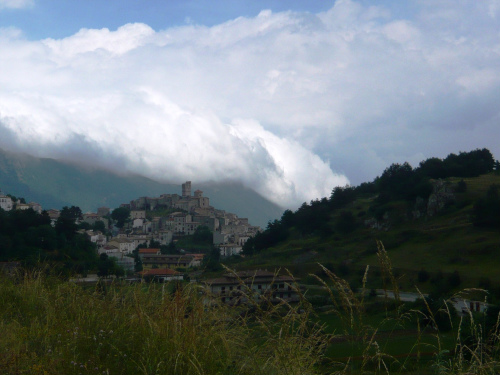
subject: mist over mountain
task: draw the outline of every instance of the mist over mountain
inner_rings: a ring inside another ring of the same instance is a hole
[[[48,158],[38,158],[25,154],[8,152],[0,149],[0,189],[5,193],[40,203],[44,209],[54,208],[59,209],[64,206],[75,205],[80,207],[83,212],[94,211],[101,206],[114,208],[133,199],[143,196],[158,196],[165,193],[181,193],[180,184],[172,184],[160,183],[151,179],[135,174],[127,174],[121,175],[102,169],[84,167]],[[283,209],[250,189],[243,187],[240,183],[228,181],[199,184],[193,179],[193,190],[199,189],[203,191],[205,196],[210,197],[210,204],[216,208],[235,213],[240,217],[247,217],[252,224],[265,227],[267,222],[281,216]]]

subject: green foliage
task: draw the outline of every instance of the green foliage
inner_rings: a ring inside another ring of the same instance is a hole
[[[114,209],[111,214],[111,218],[116,222],[116,226],[121,229],[122,228],[130,221],[130,209],[126,207],[119,207],[115,209]]]
[[[337,209],[342,208],[351,203],[356,199],[357,195],[356,188],[349,186],[343,187],[336,187],[334,188],[330,197],[330,204],[333,209]]]
[[[77,227],[72,216],[68,215],[69,209],[67,208],[57,222],[54,229],[50,224],[50,219],[46,213],[39,214],[32,210],[13,210],[8,212],[0,211],[0,261],[21,261],[28,266],[35,266],[41,262],[49,262],[60,270],[66,269],[65,273],[71,270],[78,272],[95,268],[97,263],[97,257],[94,244],[90,242],[86,236],[76,233]]]
[[[480,197],[475,203],[473,209],[473,216],[472,221],[475,226],[489,228],[500,229],[500,202],[499,185],[491,185],[486,194],[486,196]]]
[[[176,245],[172,240],[167,246],[163,245],[160,247],[161,251],[161,254],[178,254],[180,253],[179,249],[177,249]]]
[[[456,288],[460,286],[461,282],[461,278],[459,272],[455,270],[448,278],[448,282],[451,288]]]
[[[75,235],[78,228],[76,221],[82,218],[82,213],[79,207],[73,206],[69,207],[66,206],[61,210],[59,218],[56,220],[55,228],[58,235],[67,239],[72,239]]]
[[[161,246],[161,243],[159,241],[152,239],[149,244],[149,248],[153,248],[157,249],[158,247],[158,250]]]
[[[402,164],[396,163],[385,169],[381,176],[377,182],[379,190],[378,202],[385,203],[392,200],[404,199],[405,200],[414,200],[417,196],[421,196],[426,199],[430,193],[429,184],[426,178],[418,175],[413,169],[409,163],[406,162]]]
[[[80,229],[88,230],[92,229],[92,226],[87,222],[80,222],[82,223],[78,224],[77,228]]]
[[[447,156],[444,160],[436,158],[431,158],[421,162],[418,169],[420,174],[434,179],[452,177],[474,177],[491,172],[494,169],[495,163],[493,156],[490,151],[484,148],[485,149],[478,149],[468,152],[461,152],[457,155],[452,153]]]
[[[342,211],[337,219],[335,224],[335,228],[341,233],[343,234],[347,234],[353,232],[358,226],[358,224],[352,212],[350,211]]]
[[[458,193],[462,193],[466,192],[467,188],[467,186],[466,182],[462,179],[457,183],[456,190],[454,190]]]
[[[203,259],[203,266],[206,270],[214,272],[215,271],[221,271],[223,268],[220,262],[220,250],[217,246],[212,246],[212,247],[208,254],[207,253]]]
[[[243,247],[243,253],[248,255],[257,253],[263,250],[273,246],[287,239],[289,234],[289,230],[283,225],[281,221],[277,220],[269,222],[267,227],[265,231],[257,233],[256,235],[248,240]]]
[[[424,269],[421,269],[418,273],[418,282],[423,283],[429,280],[430,279],[430,275],[429,272]]]
[[[322,354],[331,336],[322,333],[320,326],[311,322],[311,305],[299,303],[295,306],[284,305],[258,307],[251,317],[246,317],[243,309],[241,317],[233,308],[223,305],[206,305],[207,295],[200,298],[200,287],[187,284],[155,284],[128,286],[117,284],[108,285],[100,284],[94,288],[84,289],[70,283],[28,275],[17,284],[8,280],[0,280],[0,325],[2,329],[0,340],[0,370],[2,374],[40,374],[49,375],[108,374],[135,375],[139,374],[238,375],[270,374],[274,375],[307,374],[313,375],[321,373]]]
[[[104,222],[100,220],[97,220],[92,227],[93,230],[95,231],[99,231],[103,233],[104,234],[106,234],[107,230],[106,226]]]
[[[327,198],[322,198],[320,201],[319,199],[311,201],[309,205],[305,203],[295,212],[295,219],[294,221],[296,229],[300,231],[303,235],[307,235],[315,233],[323,234],[329,231],[328,223],[330,219],[331,209],[329,202]],[[280,233],[284,238],[288,237],[288,233]]]
[[[207,226],[198,226],[195,231],[193,235],[193,239],[194,243],[204,245],[210,245],[213,241],[213,234]]]
[[[76,206],[72,206],[70,207],[64,206],[61,211],[60,213],[60,217],[64,218],[62,219],[74,220],[74,221],[82,219],[82,212],[80,208]]]
[[[142,260],[138,253],[138,251],[135,251],[134,254],[134,271],[137,272],[141,272],[143,269],[143,265]]]
[[[361,280],[355,291],[348,282],[326,267],[322,267],[322,277],[311,275],[305,279],[314,284],[305,294],[295,282],[290,285],[299,297],[299,302],[271,301],[264,294],[255,302],[252,289],[241,288],[241,294],[252,304],[228,307],[203,286],[183,283],[136,285],[98,283],[95,288],[84,288],[32,273],[9,280],[0,277],[0,325],[3,329],[0,338],[0,370],[6,374],[41,374],[48,375],[88,373],[93,374],[112,373],[123,374],[171,374],[242,375],[265,374],[279,375],[362,374],[496,374],[500,360],[499,343],[498,308],[491,306],[485,315],[472,314],[459,318],[450,300],[438,298],[405,303],[399,298],[398,284],[401,280],[391,268],[387,253],[379,242],[378,253],[382,274],[386,275],[394,299],[376,297],[376,290],[368,288],[370,269],[357,274]],[[456,294],[458,301],[468,297]],[[320,292],[311,296],[313,290]]]

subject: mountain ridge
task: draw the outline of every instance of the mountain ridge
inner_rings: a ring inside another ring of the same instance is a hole
[[[66,206],[77,205],[84,211],[94,211],[101,206],[107,206],[113,208],[142,196],[158,196],[162,194],[182,193],[180,184],[162,183],[146,177],[130,173],[122,174],[95,167],[78,165],[59,160],[48,158],[40,158],[24,153],[17,153],[0,149],[0,188],[3,192],[22,197],[29,201],[34,201],[40,203],[44,209],[59,208]],[[225,210],[236,214],[240,217],[247,217],[252,224],[265,227],[268,222],[280,217],[284,209],[273,203],[240,183],[232,181],[198,183],[193,180],[193,188],[202,190],[205,196],[210,197],[210,204],[218,209]]]

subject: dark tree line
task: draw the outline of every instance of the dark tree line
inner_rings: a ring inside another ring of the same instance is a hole
[[[51,221],[46,212],[39,214],[31,209],[25,210],[13,210],[6,212],[0,208],[0,261],[20,261],[27,266],[34,266],[39,262],[50,262],[62,273],[72,270],[79,272],[84,272],[91,269],[95,269],[98,260],[95,246],[86,235],[77,233],[77,226],[73,218],[82,216],[79,208],[74,207],[64,207],[54,227],[51,226]]]

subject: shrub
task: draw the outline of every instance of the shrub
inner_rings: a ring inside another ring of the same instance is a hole
[[[454,271],[448,278],[448,283],[450,284],[451,288],[455,288],[459,286],[461,283],[461,279],[460,275],[458,271]]]
[[[462,193],[466,192],[467,188],[467,186],[466,182],[462,179],[457,184],[455,191],[458,193]]]
[[[429,272],[423,269],[421,269],[418,273],[418,281],[422,283],[428,281],[430,279],[430,275]]]

